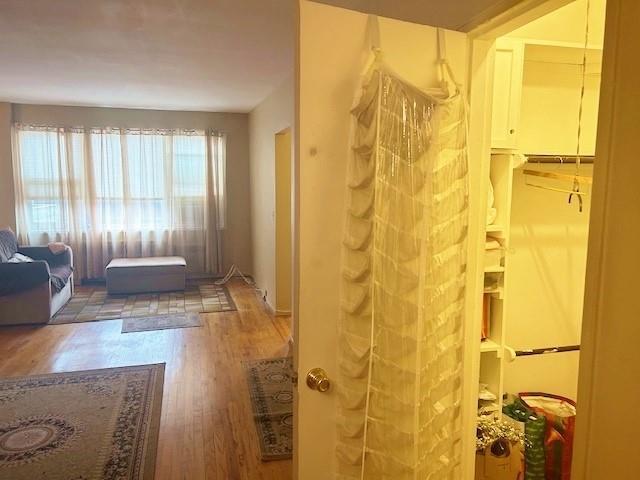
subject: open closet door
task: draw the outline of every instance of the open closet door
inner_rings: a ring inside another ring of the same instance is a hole
[[[347,177],[352,143],[352,108],[363,87],[363,73],[372,56],[371,46],[379,41],[386,64],[407,82],[422,90],[441,86],[439,66],[438,32],[436,28],[383,18],[378,18],[379,36],[372,32],[368,15],[308,1],[300,1],[298,52],[298,115],[296,133],[296,239],[297,263],[294,335],[295,366],[298,376],[294,449],[295,477],[302,480],[324,480],[332,478],[379,478],[358,472],[357,456],[338,437],[339,429],[361,428],[344,422],[338,398],[346,392],[341,383],[345,365],[340,363],[343,336],[338,333],[344,305],[344,261],[343,256],[348,199]],[[469,63],[469,44],[467,36],[461,32],[444,31],[447,59],[462,91],[466,91],[467,68]],[[459,423],[463,432],[455,447],[460,451],[450,457],[456,463],[453,476],[421,476],[409,478],[466,478],[464,461],[473,461],[473,454],[463,455],[474,439],[463,418]],[[345,454],[354,460],[352,469],[345,469]],[[477,384],[462,386],[474,389],[473,396],[477,394]],[[467,332],[473,339],[479,336],[479,332]],[[387,389],[391,394],[394,387],[390,381]],[[471,308],[474,302],[468,302],[463,309]],[[471,210],[468,217],[478,218]],[[471,412],[472,422],[475,423],[475,412]],[[414,441],[414,453],[420,448]],[[352,448],[363,444],[356,441]],[[470,164],[470,176],[475,167]],[[395,440],[388,438],[389,446]]]

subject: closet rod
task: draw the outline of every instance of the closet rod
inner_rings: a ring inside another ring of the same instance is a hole
[[[575,164],[577,160],[578,156],[576,155],[535,155],[525,155],[528,163],[560,164]],[[595,156],[580,156],[580,163],[585,164],[593,164]]]
[[[580,345],[571,345],[567,346],[562,346],[541,348],[525,350],[515,350],[515,357],[525,356],[529,356],[546,354],[567,352],[576,351],[580,351]]]

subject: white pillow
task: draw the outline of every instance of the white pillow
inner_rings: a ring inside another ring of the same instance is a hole
[[[35,261],[31,258],[25,255],[19,253],[15,253],[8,261],[8,263],[25,263],[32,262]]]

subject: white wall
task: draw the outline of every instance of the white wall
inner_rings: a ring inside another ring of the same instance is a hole
[[[522,153],[576,155],[579,110],[581,98],[583,49],[531,45],[525,47],[521,110],[518,139],[518,146]],[[580,154],[593,155],[595,151],[598,105],[600,84],[601,51],[589,50],[584,96],[582,100],[583,108],[581,126]]]
[[[555,43],[562,42],[576,46],[582,47],[585,39],[585,33],[587,1],[589,2],[589,45],[602,47],[604,39],[604,24],[606,5],[606,0],[575,0],[567,5],[537,19],[509,33],[509,37],[525,38],[550,41]]]
[[[508,276],[505,295],[506,319],[506,344],[517,350],[563,345],[580,344],[580,337],[584,292],[590,204],[590,196],[584,197],[584,210],[579,214],[577,202],[567,205],[567,194],[527,186],[521,169],[515,169],[514,174]],[[575,400],[577,393],[579,352],[572,352],[542,356],[520,357],[505,367],[505,392],[512,393],[527,391],[543,391],[567,396]],[[572,174],[575,166],[548,167],[563,173]],[[582,165],[581,175],[591,175],[594,168],[590,165]]]
[[[251,215],[253,262],[252,271],[257,287],[267,292],[267,302],[271,308],[275,309],[276,278],[275,219],[275,135],[294,124],[294,83],[292,74],[286,81],[249,114]]]
[[[0,228],[10,227],[15,231],[16,225],[12,159],[11,148],[11,125],[12,121],[11,104],[7,103],[0,103]]]
[[[367,40],[367,15],[302,0],[300,4],[299,75],[299,124],[297,141],[299,193],[299,219],[298,242],[299,251],[298,340],[298,375],[302,379],[308,370],[315,367],[323,367],[334,381],[339,375],[337,361],[337,324],[340,313],[340,263],[345,213],[346,169],[349,153],[350,110],[361,80],[360,76],[370,52]],[[336,393],[320,394],[305,387],[302,380],[298,392],[299,400],[297,465],[300,480],[322,480],[333,477],[335,466]],[[389,19],[380,18],[381,47],[389,64],[409,81],[422,87],[436,87],[436,29]],[[458,80],[465,81],[468,56],[466,37],[460,33],[447,32],[447,51]]]

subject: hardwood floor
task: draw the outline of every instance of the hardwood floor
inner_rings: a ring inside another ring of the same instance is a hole
[[[205,327],[120,334],[121,321],[117,320],[79,324],[49,325],[42,327],[5,327],[0,329],[0,377],[166,362],[166,367],[160,435],[156,468],[156,479],[223,480],[287,480],[291,478],[292,461],[261,462],[245,377],[240,363],[243,359],[262,358],[286,355],[290,319],[269,314],[251,288],[240,281],[232,281],[229,289],[238,308],[237,312],[205,314]]]

